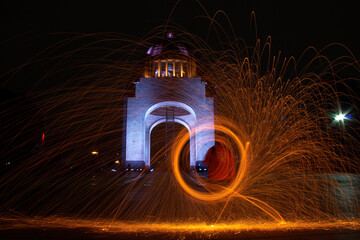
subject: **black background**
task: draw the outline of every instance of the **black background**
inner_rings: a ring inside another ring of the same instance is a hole
[[[23,63],[49,45],[48,38],[43,37],[46,33],[69,32],[91,33],[96,32],[114,32],[128,34],[139,38],[157,26],[165,23],[175,5],[176,7],[170,19],[190,31],[206,39],[208,21],[199,17],[206,16],[203,6],[210,16],[220,10],[225,12],[234,28],[237,35],[247,40],[254,36],[250,30],[255,28],[250,26],[252,10],[256,15],[258,36],[263,42],[269,34],[272,38],[274,52],[281,50],[284,55],[298,57],[308,46],[314,46],[319,49],[331,43],[336,42],[344,44],[349,47],[356,57],[360,58],[360,45],[358,9],[355,1],[332,0],[322,1],[274,1],[238,0],[206,1],[184,0],[180,1],[168,0],[138,1],[72,1],[1,1],[0,6],[1,12],[0,16],[1,36],[0,48],[2,57],[1,72],[3,73]],[[16,92],[24,92],[28,86],[24,86],[20,83],[1,86]],[[225,26],[227,25],[225,15],[220,13],[216,19]],[[12,81],[16,81],[15,77]]]

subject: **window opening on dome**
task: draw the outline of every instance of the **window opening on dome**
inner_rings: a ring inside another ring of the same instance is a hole
[[[159,62],[155,61],[154,64],[154,69],[155,77],[159,77],[160,73],[159,68]]]
[[[166,61],[161,61],[161,77],[165,77],[166,75]]]
[[[187,62],[183,62],[182,67],[183,65],[182,75],[181,73],[182,77],[187,75],[188,70],[187,67]]]
[[[181,60],[180,65],[180,76],[183,77],[183,63]]]
[[[175,76],[178,77],[180,76],[180,61],[175,61]]]
[[[168,76],[174,76],[173,65],[173,61],[172,60],[168,60]]]

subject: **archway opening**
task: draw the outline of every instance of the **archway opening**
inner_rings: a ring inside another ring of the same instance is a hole
[[[188,129],[182,125],[178,123],[174,122],[164,122],[159,124],[151,131],[150,142],[150,164],[151,168],[162,171],[169,171],[171,168],[171,164],[170,155],[171,147],[175,139],[180,133],[184,133],[189,135]],[[180,156],[180,164],[181,170],[186,172],[191,171],[190,166],[190,144],[188,140],[182,150]]]

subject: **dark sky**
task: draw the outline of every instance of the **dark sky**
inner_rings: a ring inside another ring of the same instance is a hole
[[[1,72],[5,71],[25,61],[39,50],[46,42],[23,39],[24,34],[34,36],[45,33],[62,32],[117,32],[139,36],[164,23],[176,2],[175,0],[129,1],[70,1],[1,1],[0,5],[1,47],[3,62]],[[334,0],[316,1],[272,1],[238,0],[206,1],[201,1],[211,16],[218,10],[226,11],[235,29],[238,36],[249,39],[250,16],[252,11],[256,12],[259,37],[265,40],[266,36],[271,35],[273,40],[273,46],[276,51],[281,50],[287,56],[292,55],[299,56],[304,49],[311,45],[320,48],[332,42],[338,42],[346,44],[354,53],[358,57],[360,57],[360,44],[358,8],[355,1]],[[196,0],[183,0],[178,4],[172,18],[175,22],[183,26],[191,32],[196,33],[204,37],[208,31],[197,17],[206,15]],[[225,23],[225,18],[220,16],[220,22]]]

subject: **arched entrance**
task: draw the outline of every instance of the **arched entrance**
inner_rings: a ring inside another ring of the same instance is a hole
[[[181,124],[176,122],[166,122],[166,121],[157,125],[151,130],[150,137],[150,167],[155,169],[164,170],[168,170],[171,165],[170,154],[170,150],[174,140],[179,134],[187,134],[187,137],[189,137],[189,132],[187,128]],[[187,142],[181,152],[180,159],[180,166],[183,171],[190,171],[190,141]]]
[[[194,110],[187,105],[183,103],[172,101],[168,101],[164,102],[158,103],[148,109],[145,115],[145,158],[145,162],[146,166],[150,166],[151,160],[151,135],[152,131],[156,126],[160,124],[165,123],[168,128],[164,133],[168,138],[171,136],[171,123],[174,127],[177,123],[181,125],[187,129],[189,133],[195,128],[196,118]],[[189,141],[189,158],[190,160],[188,165],[192,167],[195,166],[196,158],[196,135],[192,135]],[[169,151],[169,144],[166,150]],[[167,136],[165,133],[167,131]]]
[[[205,97],[205,84],[198,78],[194,79],[180,78],[175,81],[171,80],[171,84],[176,84],[180,88],[168,88],[164,81],[170,79],[160,78],[142,78],[136,84],[136,97],[127,99],[126,142],[125,165],[133,167],[142,166],[150,167],[150,136],[152,128],[163,122],[176,122],[186,127],[191,134],[190,143],[190,166],[195,167],[196,163],[204,160],[207,150],[213,145],[214,139],[214,131],[209,131],[205,133],[197,130],[197,125],[205,125],[210,127],[210,130],[214,125],[213,99]],[[162,102],[161,99],[169,99]],[[174,89],[179,90],[174,93]],[[159,93],[159,95],[154,94]]]

